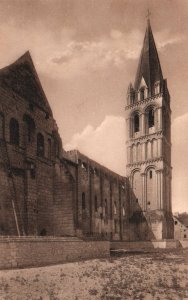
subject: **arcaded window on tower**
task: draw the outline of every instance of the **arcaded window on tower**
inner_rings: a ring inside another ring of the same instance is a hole
[[[144,100],[145,96],[145,88],[144,87],[140,89],[140,99],[141,101]]]
[[[44,138],[42,134],[40,133],[38,133],[37,138],[37,155],[43,157],[45,152],[44,143]]]
[[[134,117],[134,130],[135,134],[137,132],[139,132],[139,116],[137,113]]]
[[[9,129],[10,131],[10,143],[14,145],[19,145],[19,125],[17,120],[13,118],[10,121]]]
[[[135,94],[134,90],[131,90],[130,95],[130,100],[131,104],[134,104],[135,102]]]
[[[86,206],[85,199],[85,193],[83,191],[82,196],[82,210],[85,210]]]
[[[150,109],[148,113],[148,127],[150,128],[154,126],[154,110],[152,109]]]

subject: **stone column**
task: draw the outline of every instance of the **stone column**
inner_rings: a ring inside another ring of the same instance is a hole
[[[162,130],[163,126],[162,121],[162,107],[159,107],[158,110],[158,130]]]
[[[156,171],[156,197],[157,205],[157,209],[160,209],[160,177],[159,179],[160,175],[159,177],[159,171]]]
[[[161,209],[165,208],[163,206],[163,170],[159,170],[158,173],[158,193],[159,205],[159,209],[163,210]]]
[[[141,135],[145,135],[145,115],[143,112],[140,116],[141,124]]]
[[[145,211],[146,211],[147,208],[146,203],[146,174],[144,173],[141,174],[142,178],[142,210]]]
[[[154,120],[155,132],[159,130],[158,125],[158,119],[159,121],[158,114],[158,109],[156,109],[158,108],[154,109]]]
[[[157,149],[158,157],[161,157],[163,154],[162,144],[162,140],[160,137],[157,141]]]

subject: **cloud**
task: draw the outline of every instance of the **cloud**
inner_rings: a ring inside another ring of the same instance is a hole
[[[181,43],[185,41],[186,37],[184,36],[186,35],[180,34],[177,35],[177,33],[175,34],[170,33],[169,30],[164,30],[155,34],[157,43],[157,47],[159,51],[161,51],[165,50],[168,46]]]
[[[61,76],[69,77],[76,76],[80,75],[80,74],[98,71],[108,68],[115,68],[120,69],[125,67],[127,60],[134,59],[138,58],[140,50],[142,36],[141,32],[137,30],[133,31],[128,34],[123,33],[117,30],[111,30],[108,36],[104,36],[98,40],[88,41],[81,41],[71,40],[68,44],[62,43],[62,47],[58,47],[59,51],[54,54],[49,62],[51,65],[55,64],[57,69],[61,70]]]
[[[65,145],[65,150],[77,149],[84,154],[95,160],[101,164],[120,174],[121,175],[125,175],[125,168],[126,164],[125,159],[126,159],[125,148],[125,122],[122,117],[112,116],[106,116],[103,122],[96,128],[90,125],[87,125],[84,130],[80,133],[75,134],[72,138],[69,144]]]

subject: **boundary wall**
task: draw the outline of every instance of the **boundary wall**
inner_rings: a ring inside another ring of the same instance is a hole
[[[7,237],[2,237],[0,240],[0,269],[6,269],[44,266],[62,263],[82,260],[87,259],[102,258],[109,257],[110,253],[110,245],[109,241],[83,241],[75,238],[47,237],[23,237],[19,238]]]
[[[158,240],[148,241],[122,242],[124,241],[117,242],[115,241],[110,243],[110,246],[111,250],[116,250],[135,251],[141,251],[146,250],[148,251],[154,249],[172,249],[182,247],[184,248],[188,247],[188,243],[183,247],[183,245],[182,241],[181,241],[170,239],[166,240]]]

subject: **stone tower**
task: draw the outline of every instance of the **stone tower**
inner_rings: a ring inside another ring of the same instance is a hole
[[[127,174],[130,184],[130,205],[131,215],[130,222],[132,229],[132,239],[147,240],[173,238],[173,223],[171,205],[171,176],[172,172],[171,161],[171,120],[170,97],[168,90],[167,83],[163,76],[157,51],[149,19],[148,18],[146,31],[137,71],[134,86],[130,83],[127,94],[126,116],[127,130]]]

